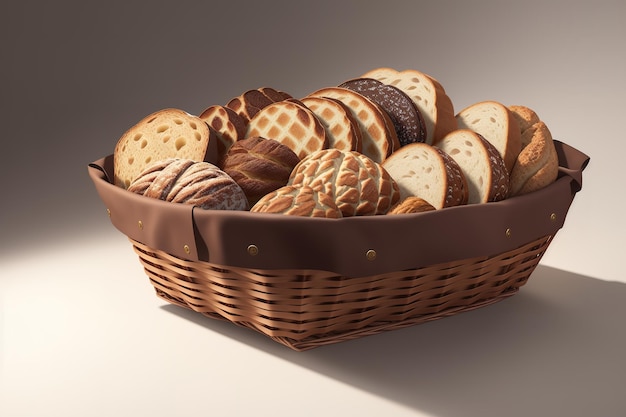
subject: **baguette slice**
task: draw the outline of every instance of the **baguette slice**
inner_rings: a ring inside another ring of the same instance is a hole
[[[426,134],[425,143],[434,144],[449,132],[457,128],[453,104],[442,85],[434,78],[422,72],[411,69],[400,71],[390,68],[383,67],[371,70],[360,76],[364,78],[374,78],[386,84],[397,87],[408,95],[417,106],[425,123]]]
[[[507,169],[510,174],[521,149],[521,133],[518,121],[509,109],[504,105],[496,101],[482,101],[471,105],[465,108],[458,113],[456,117],[459,129],[469,129],[474,131],[490,142],[498,151],[504,160]]]
[[[383,162],[383,167],[396,182],[400,191],[400,201],[412,196],[422,198],[437,209],[466,204],[468,200],[468,187],[466,179],[461,169],[454,159],[439,148],[423,143],[412,143],[401,148]]]
[[[468,204],[484,203],[503,200],[507,197],[509,188],[509,175],[503,160],[496,148],[492,145],[479,134],[468,129],[458,129],[451,132],[438,142],[437,146],[449,155],[458,163],[466,178],[468,185]]]
[[[203,120],[180,109],[166,108],[155,112],[147,116],[125,132],[117,142],[114,152],[114,184],[126,189],[142,171],[155,162],[170,158],[181,158],[190,159],[198,162],[215,159],[217,149],[215,132]]]

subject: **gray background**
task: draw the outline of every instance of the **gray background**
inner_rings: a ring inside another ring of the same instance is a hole
[[[624,52],[626,7],[622,1],[527,1],[523,2],[327,1],[305,2],[281,1],[247,2],[203,1],[100,2],[63,0],[54,2],[3,2],[0,23],[2,62],[0,66],[2,138],[0,176],[2,195],[0,257],[62,245],[89,235],[94,243],[113,231],[87,174],[87,163],[111,153],[119,136],[142,117],[163,107],[178,107],[196,115],[211,104],[222,104],[248,89],[270,85],[299,97],[316,89],[337,84],[378,66],[418,69],[440,80],[458,110],[476,101],[491,99],[508,104],[523,104],[534,108],[549,126],[554,136],[589,154],[593,159],[585,174],[585,186],[573,206],[563,231],[544,259],[546,264],[606,279],[623,280],[618,261],[624,252],[620,241],[626,229],[621,211],[625,204],[621,184],[624,149],[623,130],[626,56]]]

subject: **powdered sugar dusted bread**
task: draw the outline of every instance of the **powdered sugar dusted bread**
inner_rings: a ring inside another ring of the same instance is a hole
[[[396,151],[382,165],[399,186],[401,201],[412,196],[421,197],[437,209],[465,204],[468,200],[468,186],[464,175],[458,164],[450,156],[440,149],[425,143],[413,143],[405,146]]]
[[[392,152],[400,147],[399,141],[391,120],[385,111],[378,105],[364,96],[354,91],[345,88],[335,87],[327,87],[309,94],[310,97],[329,97],[339,100],[351,110],[357,122],[362,135],[362,153],[377,163],[384,161]]]
[[[328,140],[324,127],[312,111],[296,100],[285,100],[270,104],[262,109],[249,121],[246,138],[256,136],[275,140],[289,147],[301,159],[314,152],[328,147]]]
[[[502,200],[507,197],[509,188],[509,175],[503,160],[496,148],[476,132],[466,129],[458,129],[451,132],[435,145],[443,150],[457,162],[464,174],[468,184],[468,204],[483,203]]]
[[[502,104],[496,101],[482,101],[471,105],[460,111],[456,116],[458,127],[473,130],[487,140],[497,149],[504,160],[507,169],[510,174],[521,148],[521,137],[520,128],[516,118],[508,108]]]
[[[143,171],[129,186],[128,190],[144,196],[175,203],[191,204],[205,209],[226,210],[247,210],[249,206],[245,195],[239,186],[231,177],[214,165],[207,162],[199,162],[187,159],[170,158],[155,163]]]
[[[328,147],[348,151],[354,151],[361,152],[362,148],[362,135],[357,121],[349,108],[344,105],[341,101],[331,98],[325,97],[304,97],[300,101],[314,113],[325,127],[329,143]]]
[[[558,158],[551,133],[546,124],[540,120],[534,111],[524,106],[508,106],[519,122],[521,133],[521,150],[517,157],[516,162],[511,173],[511,196],[524,194],[544,187],[556,180],[558,173]]]
[[[214,131],[201,119],[182,110],[169,108],[152,113],[144,118],[124,133],[117,143],[114,152],[114,181],[116,185],[125,188],[146,168],[151,164],[157,161],[169,158],[184,158],[196,161],[203,161],[209,157],[211,146],[215,149],[217,138]]]
[[[262,198],[251,208],[250,212],[269,213],[310,217],[342,218],[342,213],[335,203],[333,198],[319,190],[306,186],[297,186],[287,185],[269,193]]]
[[[222,169],[236,181],[244,192],[252,207],[261,197],[287,184],[291,172],[300,160],[296,154],[287,146],[275,140],[258,137],[252,137],[238,141],[230,148],[221,165]]]
[[[424,120],[426,132],[425,143],[431,144],[435,143],[449,132],[457,128],[453,104],[442,85],[434,78],[419,71],[410,69],[401,71],[384,67],[371,70],[362,75],[363,78],[373,78],[398,88],[407,94],[417,106]]]
[[[332,197],[344,216],[385,214],[399,199],[400,194],[397,186],[389,174],[377,163],[362,154],[352,151],[348,152],[335,149],[327,149],[312,154],[300,162],[294,169],[289,180],[289,185],[299,186],[304,185],[309,186]]]

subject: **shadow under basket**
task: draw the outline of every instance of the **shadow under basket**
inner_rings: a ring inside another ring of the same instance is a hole
[[[170,303],[190,309],[212,318],[224,320],[252,329],[292,349],[300,351],[439,319],[488,305],[513,295],[526,283],[564,221],[574,197],[582,186],[582,172],[590,159],[583,153],[559,141],[555,141],[559,158],[559,176],[554,183],[538,191],[499,202],[463,206],[416,214],[353,217],[341,219],[320,219],[245,212],[203,210],[188,205],[168,203],[134,194],[112,184],[112,154],[89,165],[89,172],[113,225],[128,237],[158,296]]]

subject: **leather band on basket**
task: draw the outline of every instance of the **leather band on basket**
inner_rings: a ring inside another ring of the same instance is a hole
[[[112,178],[112,155],[90,164],[89,173],[101,198],[109,211],[112,224],[133,240],[183,259],[209,262],[214,264],[256,269],[285,269],[330,271],[349,277],[364,276],[409,269],[455,260],[494,255],[514,249],[543,236],[552,236],[561,228],[575,194],[582,185],[582,172],[589,158],[568,145],[555,141],[560,160],[560,176],[554,183],[539,191],[493,203],[455,207],[430,212],[397,216],[366,216],[338,219],[305,218],[246,212],[201,210],[188,205],[169,203],[136,195],[113,185],[106,178]]]

